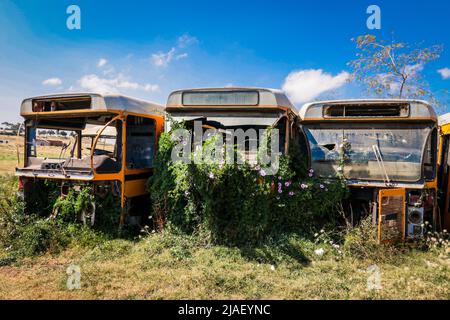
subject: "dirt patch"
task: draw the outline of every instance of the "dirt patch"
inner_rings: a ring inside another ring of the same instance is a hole
[[[19,276],[22,272],[20,269],[12,267],[0,267],[0,277],[11,277],[11,278]]]

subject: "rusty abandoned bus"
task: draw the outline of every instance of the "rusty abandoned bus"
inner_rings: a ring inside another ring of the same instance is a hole
[[[228,135],[234,145],[241,145],[244,160],[252,164],[258,162],[256,153],[262,139],[261,135],[252,134],[248,132],[261,132],[269,127],[277,129],[279,138],[278,149],[279,154],[286,154],[290,147],[297,147],[302,150],[306,160],[307,144],[306,138],[300,127],[298,113],[295,107],[281,90],[262,88],[250,88],[226,87],[224,88],[209,88],[180,90],[170,93],[166,107],[167,116],[166,123],[166,131],[170,130],[171,121],[184,122],[187,128],[194,131],[194,122],[200,122],[203,132],[209,129],[217,130],[223,134],[226,140]],[[242,142],[235,134],[239,131],[246,132]]]
[[[378,227],[378,237],[380,242],[406,241],[423,237],[424,230],[423,225],[427,221],[435,227],[437,222],[437,179],[436,174],[437,152],[437,117],[432,107],[424,101],[388,99],[390,100],[350,100],[317,102],[304,105],[300,111],[303,126],[309,141],[312,167],[319,176],[330,177],[341,176],[347,181],[351,195],[345,208],[350,220],[355,223],[366,216],[371,216],[373,224]]]
[[[94,93],[71,93],[41,96],[25,99],[21,106],[21,115],[24,119],[25,135],[23,164],[16,169],[16,174],[19,178],[25,204],[25,212],[33,213],[36,208],[43,207],[41,202],[46,200],[38,193],[44,191],[48,180],[60,185],[61,198],[67,196],[68,190],[75,188],[80,190],[87,186],[91,188],[93,195],[101,197],[111,193],[120,205],[120,217],[116,220],[122,225],[126,222],[139,222],[142,205],[148,202],[146,182],[153,172],[153,160],[156,153],[157,142],[164,125],[164,106],[153,103],[119,95],[105,95]],[[95,205],[78,217],[84,222],[95,223]],[[52,212],[53,203],[44,203]],[[53,208],[52,216],[58,213]]]
[[[440,138],[439,143],[439,155],[438,162],[439,164],[438,173],[439,207],[440,209],[437,222],[441,229],[450,230],[450,156],[450,113],[447,113],[438,117]]]

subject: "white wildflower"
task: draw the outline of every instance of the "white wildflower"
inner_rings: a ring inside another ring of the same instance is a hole
[[[319,256],[324,256],[322,255],[326,252],[325,251],[323,248],[318,248],[320,249],[316,249],[314,252],[315,254]]]

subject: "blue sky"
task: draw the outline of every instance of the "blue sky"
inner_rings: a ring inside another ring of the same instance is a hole
[[[423,71],[433,90],[450,89],[450,79],[446,79],[437,71],[450,67],[450,2],[443,0],[411,1],[402,0],[392,1],[216,1],[145,1],[131,0],[123,1],[55,0],[51,1],[21,0],[0,0],[0,94],[2,98],[2,122],[19,120],[18,109],[21,100],[25,97],[55,92],[104,90],[118,92],[163,103],[170,91],[180,88],[210,86],[257,86],[282,88],[289,74],[301,75],[309,94],[295,92],[297,82],[285,87],[293,90],[292,97],[298,105],[305,100],[327,97],[361,97],[360,89],[342,82],[348,71],[346,63],[354,57],[356,51],[350,38],[370,32],[380,37],[415,43],[421,42],[425,45],[443,44],[445,49],[440,59],[427,65]],[[371,31],[366,28],[366,8],[374,3],[381,8],[382,30]],[[81,10],[81,30],[69,30],[66,26],[67,6],[77,4]]]

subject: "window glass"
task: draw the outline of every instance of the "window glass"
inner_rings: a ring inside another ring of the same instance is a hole
[[[27,156],[28,162],[25,166],[29,169],[38,170],[51,170],[59,172],[71,171],[86,171],[91,169],[91,153],[93,147],[93,166],[96,172],[101,173],[115,173],[120,171],[122,166],[122,141],[121,137],[122,131],[122,121],[117,121],[103,131],[95,146],[93,146],[94,141],[97,135],[103,127],[98,125],[88,125],[85,130],[53,129],[45,126],[46,123],[30,123],[27,127]]]
[[[308,125],[305,130],[309,140],[312,157],[312,166],[319,175],[326,176],[335,176],[341,159],[340,152],[340,147],[346,139],[349,146],[346,151],[347,160],[344,166],[344,176],[348,179],[379,180],[385,180],[386,172],[391,181],[418,181],[422,176],[422,165],[427,141],[432,129],[425,125],[387,125],[376,128],[371,125],[352,125],[344,129],[331,124],[326,126],[322,125]]]
[[[152,168],[155,152],[155,121],[151,119],[133,116],[129,116],[127,119],[127,129],[126,133],[127,137],[126,152],[126,164],[128,168],[133,169]]]
[[[236,91],[232,91],[228,92],[187,92],[183,93],[183,105],[201,105],[218,106],[222,105],[253,106],[258,105],[259,101],[259,96],[258,92],[254,91],[244,91],[240,92]]]
[[[433,180],[435,177],[435,168],[436,160],[437,154],[436,156],[437,150],[436,142],[437,136],[436,138],[437,132],[435,128],[432,133],[429,137],[425,148],[424,162],[424,177],[428,180]]]

